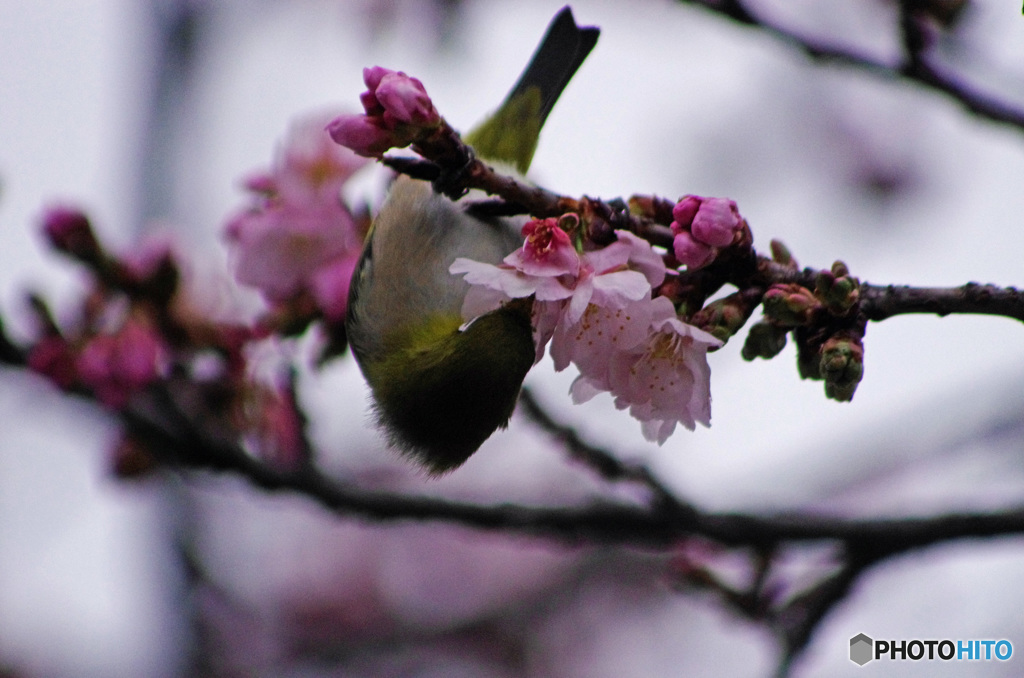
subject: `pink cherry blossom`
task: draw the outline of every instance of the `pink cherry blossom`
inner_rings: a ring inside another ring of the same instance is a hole
[[[283,197],[295,193],[296,200],[315,199],[324,201],[337,200],[341,189],[354,173],[366,165],[368,160],[335,143],[324,128],[331,118],[330,114],[321,113],[301,117],[292,124],[284,144],[279,147],[272,175],[272,184]]]
[[[471,286],[463,306],[463,316],[467,321],[499,306],[510,299],[534,296],[535,341],[540,358],[556,327],[563,323],[578,324],[590,305],[619,309],[650,295],[652,286],[662,283],[665,275],[664,264],[648,243],[628,232],[617,232],[618,240],[606,247],[578,255],[572,246],[568,235],[555,224],[531,221],[524,229],[527,238],[522,248],[511,254],[497,266],[460,258],[448,269],[454,274],[462,274]]]
[[[351,275],[361,250],[362,238],[354,218],[341,199],[340,192],[344,184],[365,161],[332,142],[323,129],[323,116],[300,120],[293,128],[272,169],[253,176],[246,184],[256,195],[255,205],[231,218],[225,228],[226,237],[233,246],[232,261],[238,282],[258,288],[273,305],[283,303],[301,294],[310,294],[328,320],[339,321],[344,318]]]
[[[582,402],[603,391],[609,391],[615,398],[615,404],[620,409],[629,408],[631,415],[643,423],[642,429],[646,438],[661,444],[669,437],[679,422],[692,431],[696,424],[710,425],[710,370],[705,356],[709,348],[720,346],[722,342],[711,335],[679,320],[670,301],[662,296],[648,301],[645,319],[639,308],[632,311],[640,321],[647,320],[642,339],[631,346],[626,342],[607,356],[604,365],[593,359],[576,361],[582,373],[570,389],[575,402]]]
[[[620,410],[628,408],[632,416],[641,421],[645,438],[662,444],[680,423],[692,431],[697,423],[710,424],[710,369],[705,358],[709,348],[722,345],[717,338],[678,319],[673,303],[665,297],[652,298],[652,289],[663,283],[666,273],[662,258],[647,242],[628,232],[617,232],[617,240],[609,246],[577,254],[567,234],[551,219],[531,221],[524,229],[526,243],[497,266],[458,258],[449,269],[454,274],[462,274],[471,286],[462,310],[466,321],[494,309],[510,299],[534,295],[532,319],[538,361],[549,341],[556,371],[575,364],[581,373],[570,388],[574,401],[583,402],[602,392],[610,392]]]
[[[465,281],[471,285],[463,307],[463,317],[467,321],[496,308],[510,299],[532,296],[541,301],[558,301],[573,295],[571,285],[580,272],[580,258],[571,243],[569,236],[551,220],[533,220],[524,225],[523,232],[526,238],[523,246],[509,255],[498,266],[462,258],[456,259],[448,270],[452,275],[465,275]]]
[[[566,318],[570,324],[578,322],[590,304],[605,307],[621,308],[629,303],[649,296],[653,285],[664,281],[665,271],[664,264],[647,242],[625,231],[616,231],[619,240],[603,248],[584,253],[581,263],[580,274],[573,283],[573,291],[569,301]]]
[[[356,249],[353,218],[342,205],[307,204],[300,205],[277,202],[236,216],[227,226],[227,235],[234,247],[234,270],[238,282],[258,288],[273,302],[284,301],[303,290],[317,271]]]
[[[554,330],[551,345],[551,355],[557,371],[563,370],[571,363],[575,364],[594,386],[602,390],[611,390],[608,372],[610,356],[615,352],[632,349],[641,343],[648,335],[653,310],[648,297],[616,307],[606,307],[590,304],[577,322],[569,322],[565,313]]]
[[[526,239],[523,247],[510,255],[505,261],[528,275],[544,276],[577,275],[580,268],[580,258],[572,244],[569,236],[559,225],[556,218],[530,220],[521,230]]]

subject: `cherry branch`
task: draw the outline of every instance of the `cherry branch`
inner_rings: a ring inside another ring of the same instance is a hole
[[[264,490],[293,492],[308,497],[334,513],[377,521],[409,520],[453,522],[480,529],[512,531],[570,543],[582,541],[637,546],[667,546],[697,534],[726,546],[770,549],[788,543],[841,542],[851,551],[869,555],[875,560],[953,540],[1024,535],[1024,506],[988,513],[953,513],[929,517],[850,519],[799,513],[760,516],[742,513],[708,513],[678,498],[647,470],[630,467],[618,461],[612,452],[583,443],[573,428],[558,423],[527,394],[531,419],[566,440],[576,456],[587,455],[609,480],[623,479],[656,485],[672,502],[655,501],[646,506],[602,501],[576,506],[538,507],[470,504],[432,497],[366,490],[325,475],[309,461],[291,469],[278,467],[250,455],[234,441],[194,420],[178,402],[174,381],[155,384],[136,399],[121,415],[128,429],[149,443],[162,461],[172,467],[237,473]]]
[[[698,6],[747,27],[763,32],[799,51],[815,62],[845,66],[891,80],[906,80],[945,95],[970,112],[982,118],[1012,126],[1024,131],[1024,111],[963,81],[960,76],[941,67],[929,53],[930,41],[923,24],[928,19],[950,24],[956,21],[956,15],[935,16],[923,3],[910,0],[900,0],[900,24],[904,55],[900,62],[893,64],[876,59],[854,50],[838,47],[827,41],[808,37],[752,12],[743,0],[678,0],[682,3]]]
[[[557,217],[568,212],[578,214],[589,238],[600,245],[609,242],[615,229],[628,230],[658,246],[671,250],[675,236],[671,228],[673,202],[661,198],[635,195],[626,200],[603,200],[586,196],[578,198],[562,195],[499,172],[475,156],[474,152],[447,123],[443,121],[437,130],[412,146],[425,160],[385,157],[383,163],[412,177],[431,180],[438,191],[456,200],[473,190],[481,190],[499,200],[470,203],[470,208],[503,215],[528,214],[536,218]],[[1015,288],[971,283],[951,288],[929,288],[859,283],[859,311],[867,320],[878,321],[909,313],[1000,315],[1024,321],[1024,293]],[[708,267],[678,272],[677,285],[689,290],[695,310],[700,308],[705,300],[726,284],[733,284],[742,290],[767,289],[773,285],[794,284],[813,289],[823,272],[812,268],[798,269],[789,254],[758,255],[752,248],[748,226],[747,232],[729,256],[721,256]]]
[[[773,548],[783,543],[844,542],[850,550],[887,557],[951,540],[1024,535],[1024,506],[987,514],[955,513],[930,517],[882,519],[849,519],[805,514],[753,515],[738,513],[707,513],[677,498],[648,469],[628,466],[607,450],[584,442],[572,428],[559,423],[527,392],[523,399],[530,420],[562,439],[576,458],[584,458],[608,480],[626,480],[645,483],[673,501],[654,501],[649,507],[602,501],[580,506],[544,507],[470,504],[435,498],[365,490],[323,475],[309,459],[293,469],[277,467],[249,454],[233,438],[190,415],[181,404],[180,391],[188,389],[186,380],[174,378],[155,383],[139,395],[119,414],[128,430],[139,436],[164,463],[175,468],[237,473],[264,490],[298,493],[339,514],[374,520],[441,520],[487,530],[507,530],[573,543],[582,540],[638,546],[667,546],[695,534],[731,547]],[[25,352],[18,350],[0,352],[0,363],[17,368],[25,366]],[[0,334],[0,342],[15,346]]]

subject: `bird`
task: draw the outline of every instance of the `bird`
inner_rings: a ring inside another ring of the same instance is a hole
[[[462,465],[497,429],[507,427],[526,375],[535,362],[530,299],[514,300],[465,324],[460,311],[469,285],[448,272],[453,261],[460,257],[496,264],[522,244],[521,229],[527,218],[481,216],[462,201],[454,201],[435,191],[430,183],[401,175],[396,178],[369,231],[350,288],[345,329],[351,350],[370,388],[376,422],[390,445],[419,464],[431,475],[441,475]],[[496,111],[463,138],[481,159],[521,176],[529,169],[542,127],[563,90],[598,41],[600,28],[578,26],[568,5],[556,14],[524,71]]]

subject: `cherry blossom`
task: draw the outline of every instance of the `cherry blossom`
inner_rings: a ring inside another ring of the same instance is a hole
[[[581,373],[570,389],[575,403],[583,402],[604,391],[611,393],[619,410],[629,408],[630,414],[643,423],[642,431],[646,439],[663,444],[679,422],[692,431],[697,423],[710,426],[710,368],[706,359],[708,349],[722,345],[721,341],[706,332],[680,321],[670,301],[661,296],[631,309],[637,327],[630,335],[620,334],[620,342],[600,360],[596,355],[575,361]],[[641,340],[633,342],[628,339],[638,336]]]
[[[145,322],[129,318],[116,333],[97,335],[88,341],[77,358],[76,367],[78,378],[95,393],[96,397],[107,406],[116,409],[124,406],[132,395],[159,377],[168,358],[168,351],[159,334]]]
[[[661,257],[649,243],[626,231],[616,231],[617,240],[604,248],[577,252],[555,219],[533,220],[524,227],[525,244],[497,266],[458,258],[449,270],[462,276],[471,285],[462,312],[467,321],[514,298],[534,297],[532,320],[538,361],[549,341],[556,371],[574,364],[581,372],[570,390],[575,402],[583,402],[602,392],[610,392],[620,410],[628,408],[632,416],[642,422],[645,438],[662,444],[680,423],[692,431],[697,423],[710,424],[710,370],[706,359],[707,349],[722,345],[717,338],[680,320],[670,299],[652,296],[653,289],[661,285],[667,274]]]
[[[449,270],[454,274],[462,274],[471,286],[462,309],[464,319],[468,321],[514,298],[534,297],[534,335],[538,361],[556,326],[565,322],[571,325],[578,323],[590,305],[619,309],[650,295],[652,286],[661,284],[665,275],[664,264],[648,243],[628,232],[617,231],[618,240],[606,247],[577,254],[568,236],[552,219],[530,221],[523,229],[526,240],[523,247],[509,255],[498,266],[461,258],[455,260]]]
[[[284,303],[300,294],[310,294],[317,306],[329,319],[339,321],[344,318],[351,275],[361,251],[362,236],[355,219],[341,199],[340,190],[356,170],[366,162],[351,152],[333,143],[323,130],[323,117],[312,117],[300,122],[293,128],[271,171],[251,176],[245,186],[255,194],[256,202],[253,206],[230,219],[225,228],[226,237],[233,246],[233,268],[238,282],[258,288],[272,304]]]

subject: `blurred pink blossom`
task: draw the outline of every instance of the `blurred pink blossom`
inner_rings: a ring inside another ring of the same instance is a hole
[[[116,409],[124,406],[132,395],[159,377],[167,361],[168,351],[161,338],[153,328],[141,321],[129,318],[116,333],[98,335],[89,340],[79,354],[76,363],[77,374],[81,382],[92,389],[98,399],[109,407]]]
[[[362,237],[354,217],[342,201],[340,192],[344,184],[365,161],[346,149],[332,143],[323,128],[323,116],[300,120],[292,129],[271,171],[251,176],[245,185],[256,194],[256,205],[230,219],[225,228],[226,239],[234,246],[233,261],[235,275],[239,282],[258,288],[271,303],[283,303],[302,293],[311,294],[319,309],[331,320],[342,320],[346,310],[350,278],[361,251]]]
[[[61,388],[66,389],[72,386],[77,379],[77,372],[75,366],[75,356],[72,348],[63,337],[55,334],[42,337],[30,350],[27,357],[27,362],[30,369],[48,378]]]
[[[76,208],[59,205],[48,208],[43,215],[42,220],[43,231],[53,247],[58,250],[84,260],[95,260],[102,252],[93,230],[90,220],[82,211]]]
[[[266,386],[255,382],[248,385],[241,403],[239,427],[245,432],[246,443],[256,455],[283,468],[294,468],[304,462],[305,446],[303,435],[303,422],[293,392],[284,385]]]

